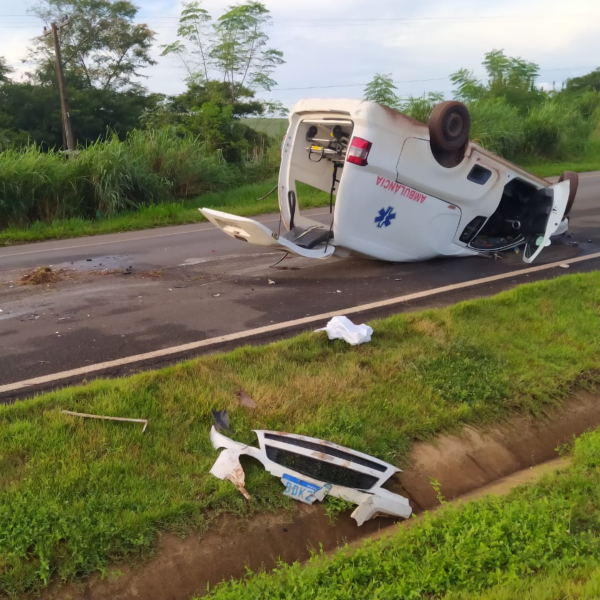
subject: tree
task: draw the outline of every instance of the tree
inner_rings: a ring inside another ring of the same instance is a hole
[[[211,24],[211,17],[207,10],[201,8],[199,1],[184,3],[179,22],[177,34],[180,39],[171,44],[162,46],[162,55],[175,54],[180,58],[188,74],[188,82],[193,83],[209,80],[209,72],[212,65],[210,57],[213,43]]]
[[[191,83],[185,93],[172,97],[164,97],[141,118],[145,127],[152,128],[172,127],[175,133],[181,136],[190,135],[199,136],[211,150],[220,150],[228,162],[239,162],[252,145],[264,145],[263,137],[240,121],[241,117],[263,114],[266,104],[255,99],[253,91],[246,88],[237,88],[237,102],[231,105],[229,83],[211,80]]]
[[[252,0],[236,6],[231,6],[215,23],[211,23],[211,17],[198,0],[184,4],[179,24],[178,39],[175,43],[163,46],[162,55],[175,54],[180,57],[188,73],[188,83],[206,82],[215,80],[226,83],[229,103],[235,105],[244,91],[270,90],[276,82],[270,77],[276,67],[284,63],[282,51],[267,47],[269,39],[265,29],[270,20],[269,10],[262,3]]]
[[[505,98],[507,102],[525,112],[546,98],[546,94],[534,86],[539,72],[539,66],[535,63],[519,58],[507,57],[502,50],[493,50],[485,54],[483,64],[487,73],[487,83],[483,83],[476,78],[473,72],[463,68],[452,74],[450,78],[456,87],[455,98],[468,102],[484,99]]]
[[[4,139],[3,146],[9,145],[18,146],[34,143],[45,149],[62,147],[61,111],[58,90],[53,86],[34,85],[30,83],[8,83],[0,86],[0,136]],[[71,115],[80,145],[117,133],[122,140],[130,131],[140,126],[140,116],[157,101],[153,96],[146,96],[135,91],[122,92],[92,88],[90,89],[73,89],[71,93]]]
[[[462,68],[450,76],[450,79],[457,88],[455,92],[455,98],[464,102],[469,102],[477,100],[486,95],[487,91],[486,87],[477,79],[472,71]]]
[[[364,92],[364,96],[365,100],[376,102],[381,105],[396,109],[399,109],[400,101],[394,91],[397,89],[393,83],[391,75],[384,75],[376,73],[374,77],[366,86]]]
[[[3,57],[0,57],[0,83],[3,83],[9,81],[8,75],[13,72],[13,69],[8,65]]]
[[[106,90],[131,89],[141,87],[135,79],[142,76],[141,69],[155,63],[149,53],[155,34],[146,25],[133,23],[138,9],[128,0],[43,0],[31,10],[49,26],[54,21],[59,22],[65,15],[70,17],[70,23],[60,30],[63,59],[67,76],[81,88],[97,88]],[[30,58],[38,63],[37,79],[44,84],[54,80],[54,56],[51,35],[36,39],[30,51]]]
[[[591,91],[600,92],[600,68],[598,68],[593,71],[585,75],[579,77],[567,79],[565,89],[568,92],[580,92]]]

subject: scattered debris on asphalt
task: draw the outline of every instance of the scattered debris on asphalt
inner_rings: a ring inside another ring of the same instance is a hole
[[[106,416],[89,414],[63,410],[62,413],[64,414],[86,418],[127,422],[140,423],[144,425],[142,432],[143,433],[145,432],[148,424],[148,419],[141,419],[129,418]]]
[[[351,320],[344,316],[336,316],[331,319],[324,328],[317,329],[316,332],[326,331],[330,340],[337,339],[343,339],[351,345],[356,345],[369,342],[373,333],[373,329],[369,326],[365,324],[355,325]]]
[[[228,413],[226,410],[217,411],[213,409],[212,414],[215,427],[220,431],[230,431],[230,421]]]
[[[275,281],[271,279],[268,279],[268,284],[271,285],[275,285]]]
[[[220,294],[213,294],[213,297],[218,298],[216,297],[220,297]]]
[[[558,266],[561,268],[567,269],[570,268],[570,265],[568,264],[563,263]]]
[[[26,273],[19,278],[18,283],[21,285],[37,285],[53,283],[57,282],[65,278],[65,276],[70,272],[66,269],[60,269],[54,270],[48,266],[41,266]]]
[[[127,268],[123,270],[123,275],[128,275],[132,274],[132,266],[128,266]]]
[[[381,487],[400,469],[369,455],[323,440],[287,433],[262,430],[255,430],[259,443],[259,448],[234,441],[218,432],[213,425],[210,432],[210,439],[214,448],[222,451],[210,470],[211,474],[222,480],[230,480],[249,501],[251,497],[245,487],[245,474],[239,459],[243,455],[251,456],[261,462],[269,474],[281,479],[285,487],[284,495],[311,505],[316,500],[322,501],[326,494],[358,504],[352,515],[359,526],[366,521],[379,515],[407,518],[413,513],[407,498]]]
[[[257,408],[257,404],[249,394],[245,390],[241,390],[237,393],[238,397],[239,405],[242,406],[253,409]]]

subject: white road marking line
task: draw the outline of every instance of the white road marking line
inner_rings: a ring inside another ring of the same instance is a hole
[[[180,345],[150,352],[122,358],[30,379],[0,386],[0,394],[18,391],[33,386],[47,384],[65,379],[82,376],[107,369],[118,367],[164,357],[221,343],[240,340],[263,334],[270,333],[304,325],[312,324],[339,315],[351,315],[375,309],[383,308],[435,295],[539,272],[558,267],[562,264],[572,264],[600,258],[600,252],[589,255],[496,275],[409,294],[393,298],[279,323]]]
[[[182,232],[174,232],[150,236],[129,238],[111,241],[107,241],[85,244],[68,246],[55,248],[43,249],[12,253],[8,254],[0,254],[0,259],[33,254],[37,253],[52,252],[75,249],[80,249],[97,246],[101,246],[136,241],[140,241],[154,239],[171,236],[186,235],[208,231],[218,231],[218,229],[209,223],[205,223],[208,227],[200,229]],[[309,218],[329,214],[329,211],[310,214],[302,214]],[[279,218],[260,222],[264,224],[279,223]],[[108,235],[116,235],[114,234],[105,234]]]

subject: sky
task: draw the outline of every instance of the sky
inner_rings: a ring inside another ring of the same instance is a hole
[[[303,97],[362,98],[365,84],[377,73],[391,74],[400,97],[417,96],[430,91],[439,91],[452,98],[452,85],[448,76],[463,66],[482,78],[485,73],[481,64],[484,53],[493,49],[504,49],[507,55],[520,57],[540,64],[540,74],[537,83],[544,88],[559,87],[565,79],[582,75],[600,66],[600,3],[596,0],[494,0],[419,0],[263,0],[273,17],[268,29],[270,46],[283,51],[286,63],[275,70],[276,88],[260,94],[262,98],[280,100],[288,108]],[[176,94],[185,90],[185,74],[176,57],[160,57],[160,45],[175,41],[181,0],[136,0],[139,11],[137,21],[145,23],[158,34],[153,54],[157,64],[145,70],[145,85],[153,92]],[[30,38],[41,33],[44,24],[27,12],[35,2],[31,0],[0,0],[0,53],[17,72],[15,79],[22,78],[30,65],[23,63]],[[203,5],[216,19],[236,1],[204,0]]]

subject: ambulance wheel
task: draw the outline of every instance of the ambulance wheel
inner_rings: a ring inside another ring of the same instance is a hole
[[[467,107],[463,103],[455,101],[445,101],[435,106],[429,118],[428,124],[430,136],[430,141],[433,151],[438,153],[449,152],[454,152],[464,148],[468,141],[471,121]]]
[[[570,188],[568,201],[567,206],[565,212],[565,216],[569,215],[575,200],[576,193],[577,193],[579,177],[577,172],[566,171],[562,173],[559,179],[559,183],[568,180],[570,183]]]

